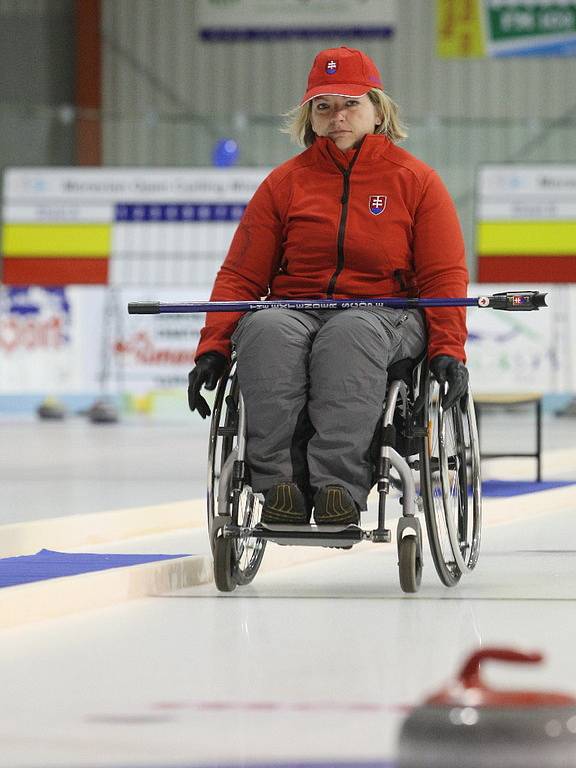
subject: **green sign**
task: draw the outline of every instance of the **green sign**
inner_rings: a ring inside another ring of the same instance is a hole
[[[541,2],[539,3],[522,3],[512,4],[508,3],[496,4],[489,7],[488,18],[491,40],[500,41],[544,35],[548,36],[576,32],[576,3],[557,3]]]
[[[437,54],[443,58],[470,57],[552,56],[576,56],[576,0],[527,0],[516,2],[512,0],[436,0],[437,18]]]

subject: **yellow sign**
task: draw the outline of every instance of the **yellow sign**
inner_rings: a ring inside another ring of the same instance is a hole
[[[3,234],[3,251],[6,256],[46,257],[57,256],[70,256],[81,257],[108,256],[111,246],[111,227],[108,223],[103,225],[93,224],[5,224]]]
[[[486,55],[482,23],[482,10],[480,6],[480,0],[437,0],[437,53],[440,58],[467,58],[482,57]]]
[[[528,255],[532,254],[543,255],[573,255],[576,250],[576,221],[483,221],[478,223],[477,234],[477,251],[479,255],[485,255],[496,254],[500,256],[508,254],[519,255]]]

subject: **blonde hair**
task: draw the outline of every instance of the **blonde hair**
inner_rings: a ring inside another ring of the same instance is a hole
[[[377,116],[381,121],[380,125],[375,126],[374,133],[386,135],[392,142],[397,142],[407,137],[407,131],[399,117],[399,109],[396,103],[381,89],[372,89],[367,94],[376,109]],[[288,134],[293,142],[299,146],[310,147],[317,136],[312,129],[311,119],[312,105],[313,100],[310,100],[303,105],[294,108],[282,116],[286,119],[280,131]]]

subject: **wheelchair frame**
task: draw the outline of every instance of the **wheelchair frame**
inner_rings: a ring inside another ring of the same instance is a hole
[[[421,524],[417,514],[423,510],[432,558],[440,580],[447,586],[453,586],[477,564],[480,546],[482,510],[479,445],[471,391],[460,403],[447,410],[442,409],[440,388],[424,361],[401,361],[389,368],[389,383],[383,409],[378,455],[375,470],[378,495],[378,524],[372,531],[357,525],[340,526],[290,525],[263,525],[259,519],[263,495],[251,490],[246,459],[246,414],[233,363],[217,388],[210,431],[208,469],[208,521],[216,587],[223,592],[230,592],[238,586],[250,583],[259,570],[268,541],[279,544],[349,548],[362,541],[389,543],[393,538],[386,524],[386,500],[393,486],[401,491],[402,512],[396,531],[400,585],[405,593],[418,592],[424,561]]]
[[[398,522],[397,539],[401,588],[406,592],[416,592],[420,585],[423,561],[421,528],[416,514],[423,509],[432,557],[440,580],[449,587],[457,584],[463,574],[474,569],[479,555],[482,513],[479,446],[476,421],[471,391],[450,409],[444,410],[441,403],[443,393],[424,362],[409,374],[389,375],[389,388],[384,408],[382,436],[377,464],[379,503],[377,528],[369,532],[358,526],[337,527],[323,526],[263,526],[258,519],[262,498],[250,488],[245,456],[245,409],[232,368],[219,383],[211,426],[208,469],[208,519],[216,582],[219,591],[229,591],[252,580],[259,569],[267,542],[346,547],[368,539],[376,543],[389,542],[392,536],[385,525],[385,503],[392,484],[402,489],[402,515]],[[347,309],[355,307],[386,306],[408,308],[462,306],[509,311],[534,311],[547,306],[546,295],[537,291],[508,291],[490,296],[460,297],[251,300],[168,303],[155,301],[129,302],[128,314],[268,311],[276,309]],[[397,450],[395,426],[398,399],[404,408],[404,439],[409,443],[417,442],[417,450],[404,456]],[[416,471],[420,480],[417,487],[413,475]]]

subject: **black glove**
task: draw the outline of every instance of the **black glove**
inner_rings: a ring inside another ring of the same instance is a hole
[[[204,420],[211,412],[209,405],[200,392],[203,385],[209,390],[213,390],[228,366],[228,362],[225,356],[217,352],[207,352],[197,359],[195,368],[190,372],[188,378],[189,382],[188,387],[188,403],[191,411],[197,410],[199,414]]]
[[[431,360],[429,366],[431,371],[441,386],[448,381],[448,391],[442,395],[442,407],[447,410],[467,394],[468,388],[469,374],[464,364],[454,357],[447,355],[438,355]]]

